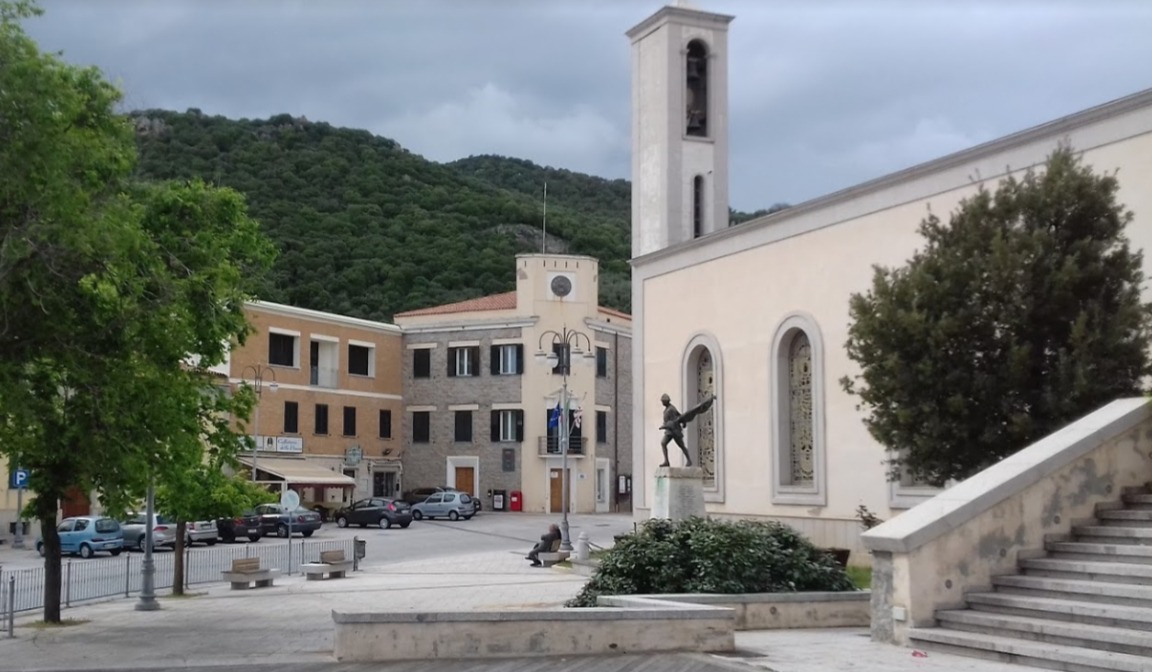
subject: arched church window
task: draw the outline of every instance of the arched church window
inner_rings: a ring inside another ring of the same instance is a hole
[[[801,330],[797,330],[794,334],[788,349],[788,415],[790,446],[790,479],[792,485],[811,485],[814,479],[813,389],[812,352],[811,344],[806,334]]]
[[[698,175],[693,178],[693,237],[698,238],[704,234],[704,176]]]
[[[701,40],[693,40],[688,44],[686,66],[686,88],[685,92],[686,114],[686,134],[690,136],[707,137],[708,89],[708,49]]]
[[[716,478],[716,460],[715,415],[712,410],[698,417],[695,424],[697,453],[699,457],[699,463],[704,473],[705,487],[714,487]],[[696,377],[696,394],[692,405],[702,402],[716,392],[715,387],[715,374],[711,352],[705,347],[701,347],[697,356]]]

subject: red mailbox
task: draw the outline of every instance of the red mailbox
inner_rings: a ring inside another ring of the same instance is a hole
[[[513,511],[522,511],[522,491],[512,491],[509,498],[510,510]]]

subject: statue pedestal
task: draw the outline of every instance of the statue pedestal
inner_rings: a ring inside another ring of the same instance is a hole
[[[706,517],[703,489],[704,480],[703,469],[699,467],[658,467],[655,474],[655,485],[651,518],[680,520],[695,516]]]

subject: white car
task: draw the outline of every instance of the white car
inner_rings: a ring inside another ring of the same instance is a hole
[[[194,543],[200,542],[210,546],[215,545],[218,539],[218,532],[217,525],[215,520],[207,521],[186,522],[185,547],[191,546]]]

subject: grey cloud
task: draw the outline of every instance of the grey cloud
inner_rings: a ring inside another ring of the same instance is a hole
[[[45,49],[62,50],[69,61],[96,64],[124,85],[128,107],[198,108],[217,115],[263,117],[282,112],[378,132],[431,159],[445,161],[476,153],[497,153],[610,177],[627,177],[630,169],[629,49],[623,32],[663,4],[659,0],[544,2],[537,0],[337,0],[330,2],[254,0],[107,0],[97,3],[54,0],[43,3],[48,13],[27,26]],[[696,0],[701,9],[736,15],[731,34],[731,128],[734,207],[750,211],[782,200],[794,203],[1151,86],[1152,3],[1134,0],[921,3],[912,1]]]

